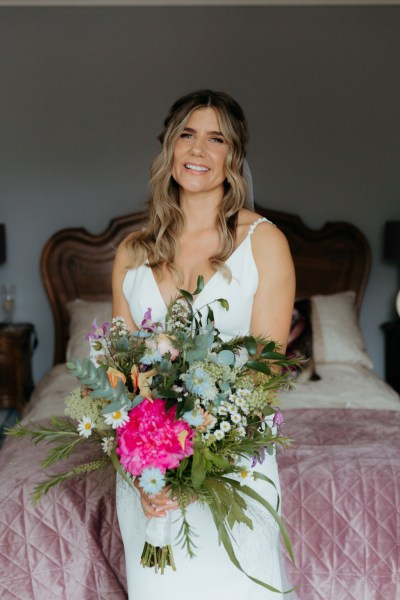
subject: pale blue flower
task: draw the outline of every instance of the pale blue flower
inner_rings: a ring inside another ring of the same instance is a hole
[[[204,421],[204,417],[200,412],[196,410],[191,410],[193,411],[188,411],[184,413],[182,418],[190,425],[194,427],[196,427],[202,425]]]
[[[139,484],[143,489],[145,493],[150,494],[158,494],[162,489],[165,485],[165,479],[164,475],[159,468],[147,468],[143,470],[142,474],[139,479]]]
[[[193,393],[203,397],[209,390],[214,388],[214,383],[212,379],[209,374],[200,367],[195,367],[194,372],[190,372],[185,375],[185,381],[187,389]]]
[[[162,356],[158,350],[153,351],[149,350],[141,357],[139,362],[145,365],[151,365],[157,362],[161,362],[162,358]]]

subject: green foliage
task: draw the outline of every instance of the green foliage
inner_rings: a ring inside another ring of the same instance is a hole
[[[121,379],[119,380],[116,388],[112,387],[107,374],[107,367],[103,366],[96,367],[90,359],[84,359],[81,361],[75,358],[66,364],[72,374],[83,384],[90,388],[90,395],[94,398],[104,398],[110,402],[109,408],[105,407],[102,412],[104,413],[117,411],[123,407],[131,408],[131,401],[129,397],[127,389]]]

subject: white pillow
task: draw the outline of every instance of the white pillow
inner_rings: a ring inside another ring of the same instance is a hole
[[[112,305],[111,301],[89,301],[76,299],[67,303],[67,309],[70,316],[70,338],[68,342],[66,354],[67,362],[73,358],[77,358],[81,360],[89,357],[89,353],[90,349],[88,341],[84,338],[92,331],[92,324],[95,319],[99,326],[106,322],[111,322],[112,314]]]
[[[313,342],[313,355],[316,364],[333,363],[343,363],[363,366],[369,369],[373,369],[373,364],[366,352],[363,336],[359,324],[355,306],[355,292],[349,291],[330,295],[318,295],[311,297],[311,315]]]

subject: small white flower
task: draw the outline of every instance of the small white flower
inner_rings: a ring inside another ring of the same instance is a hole
[[[231,424],[227,421],[222,421],[220,424],[220,429],[225,433],[229,432],[231,429]]]
[[[240,423],[242,418],[239,413],[235,413],[231,414],[231,419],[234,424],[236,424]]]
[[[240,485],[247,485],[249,481],[251,475],[251,471],[246,469],[244,469],[238,473]]]
[[[86,438],[87,438],[91,435],[94,425],[92,419],[89,417],[84,416],[79,422],[77,429],[80,435]]]
[[[114,438],[110,436],[109,436],[102,438],[101,447],[102,445],[102,449],[109,457],[114,447]]]
[[[246,435],[246,431],[244,427],[242,426],[241,426],[236,429],[237,436],[238,435],[240,437],[245,437]]]
[[[220,429],[218,429],[214,431],[213,434],[217,440],[221,440],[225,437],[225,433]]]
[[[108,413],[104,415],[104,420],[107,425],[111,425],[113,429],[115,429],[123,425],[130,420],[127,412],[124,407],[119,410],[112,413]]]

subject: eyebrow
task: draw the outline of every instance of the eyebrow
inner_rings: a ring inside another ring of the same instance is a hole
[[[210,135],[217,135],[223,137],[224,137],[222,132],[218,131],[208,131],[207,134]],[[192,133],[196,133],[198,131],[192,128],[186,127],[185,126],[184,131]]]

